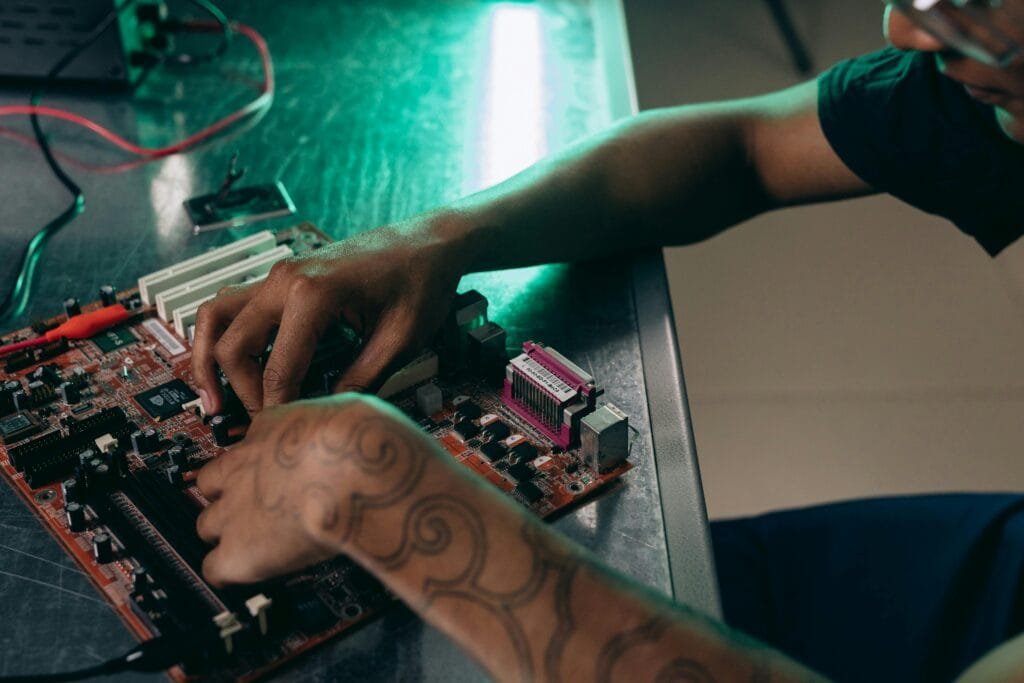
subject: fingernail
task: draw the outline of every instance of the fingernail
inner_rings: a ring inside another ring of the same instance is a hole
[[[199,389],[198,393],[203,406],[204,411],[208,414],[212,413],[211,407],[211,403],[207,391],[204,389]]]

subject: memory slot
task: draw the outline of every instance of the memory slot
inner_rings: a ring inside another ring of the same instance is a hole
[[[195,529],[198,511],[179,489],[171,484],[158,471],[143,469],[131,472],[121,483],[122,490],[149,521],[167,540],[184,562],[196,573],[201,572],[202,561],[209,548],[199,537]]]
[[[174,597],[169,606],[182,611],[186,623],[203,623],[227,609],[202,579],[180,556],[173,546],[124,492],[114,491],[105,496],[100,516],[104,524],[108,525],[125,545],[128,553],[143,565],[161,587]]]
[[[188,567],[194,576],[201,576],[203,559],[210,548],[196,533],[196,523],[199,511],[192,500],[187,498],[181,490],[168,482],[161,472],[148,469],[140,469],[132,472],[120,482],[122,491],[169,547],[173,549],[175,556]],[[213,591],[219,602],[245,619],[247,612],[245,600],[267,588],[259,586],[244,586]]]
[[[147,305],[152,305],[159,294],[261,253],[270,251],[276,247],[276,238],[270,231],[263,231],[235,242],[139,278],[138,285],[143,302]]]

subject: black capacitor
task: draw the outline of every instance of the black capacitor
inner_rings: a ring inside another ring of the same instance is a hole
[[[96,458],[96,452],[92,449],[85,449],[79,453],[79,463],[85,465],[86,465],[92,460]]]
[[[169,484],[177,487],[182,486],[184,482],[181,468],[177,465],[170,465],[164,470]]]
[[[101,301],[104,306],[109,306],[117,304],[115,288],[111,285],[102,285],[99,291]]]
[[[81,399],[80,389],[74,384],[70,382],[64,382],[58,386],[58,393],[62,401],[69,405],[77,404]]]
[[[230,424],[228,418],[222,415],[217,415],[211,419],[209,425],[216,445],[224,447],[230,444],[229,428]]]
[[[92,480],[91,484],[95,490],[105,491],[109,489],[112,476],[110,466],[101,462],[95,465],[91,464],[98,462],[94,460],[89,463],[92,468]]]
[[[63,481],[61,485],[61,489],[65,503],[66,504],[73,502],[80,502],[80,493],[77,479],[74,478],[70,478]]]
[[[13,394],[13,401],[15,410],[20,411],[27,410],[32,407],[29,395],[25,390],[19,388]]]
[[[70,318],[81,314],[81,307],[78,299],[73,297],[65,300],[64,303],[64,310],[67,317]]]
[[[132,575],[132,580],[133,590],[139,592],[146,592],[150,587],[151,582],[150,577],[146,569],[141,566],[133,568]]]
[[[65,510],[66,522],[69,529],[74,532],[79,532],[84,531],[86,527],[85,508],[80,504],[76,502],[66,503]]]
[[[182,469],[187,463],[187,457],[185,453],[185,449],[180,446],[172,446],[167,452],[167,458],[170,463]]]
[[[104,532],[99,532],[93,538],[93,552],[95,560],[100,564],[105,564],[113,561],[113,548],[111,536]]]
[[[130,437],[133,449],[137,454],[141,455],[153,452],[159,445],[159,434],[154,428],[148,428],[142,431],[136,431],[132,433]]]
[[[110,466],[112,478],[125,476],[129,471],[126,451],[119,447],[110,453]]]

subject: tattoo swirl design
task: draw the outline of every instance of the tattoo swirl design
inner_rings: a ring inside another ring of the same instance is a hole
[[[395,504],[409,495],[421,479],[426,462],[426,455],[417,449],[410,436],[395,428],[392,418],[372,417],[354,420],[348,411],[338,411],[332,417],[331,422],[322,434],[317,455],[323,465],[350,464],[365,476],[363,484],[350,497],[345,529],[341,532],[339,539],[344,542],[356,537],[368,510],[386,508]]]

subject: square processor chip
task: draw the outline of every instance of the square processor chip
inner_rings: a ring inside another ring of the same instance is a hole
[[[176,379],[159,386],[140,393],[134,396],[135,401],[157,422],[170,418],[181,412],[183,405],[199,398],[181,379]]]

